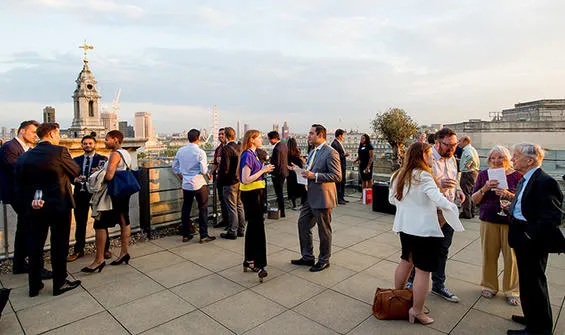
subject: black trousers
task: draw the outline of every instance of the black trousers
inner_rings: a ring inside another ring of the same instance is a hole
[[[75,193],[74,197],[75,201],[74,216],[75,220],[75,239],[74,252],[84,252],[85,245],[86,241],[86,232],[89,212],[90,208],[90,200],[92,196],[89,192],[84,191]],[[106,228],[106,239],[105,252],[109,250],[110,242],[108,231]]]
[[[533,333],[551,334],[553,326],[552,312],[550,302],[546,276],[545,273],[548,257],[548,253],[544,251],[540,251],[541,247],[537,246],[531,247],[522,247],[514,248],[518,269],[521,306],[526,320],[527,330]]]
[[[285,177],[281,175],[272,175],[272,177],[273,187],[276,195],[276,199],[279,211],[281,216],[285,216],[285,207],[283,189],[284,184],[285,180]]]
[[[223,193],[223,185],[219,183],[216,180],[216,193],[218,196],[218,200],[220,204],[221,215],[222,217],[222,222],[227,224],[229,221],[228,208],[227,210],[225,199]]]
[[[17,214],[17,222],[15,236],[14,246],[13,269],[15,271],[22,271],[26,263],[26,259],[29,255],[30,244],[29,237],[29,219],[22,213],[18,211],[14,205],[11,206]]]
[[[465,201],[461,204],[462,210],[461,216],[465,218],[473,218],[475,215],[475,206],[471,198],[474,185],[478,175],[478,171],[472,171],[468,172],[461,172],[460,186],[462,190],[465,195]]]
[[[199,229],[200,237],[204,238],[208,236],[207,223],[208,225],[208,188],[204,184],[200,189],[195,191],[189,190],[183,190],[184,200],[183,202],[181,218],[182,224],[183,237],[187,237],[191,235],[189,231],[189,227],[191,223],[191,214],[192,204],[195,197],[198,204],[199,214]]]
[[[46,214],[38,209],[37,213],[33,213],[30,217],[29,235],[30,239],[30,249],[29,264],[30,268],[29,275],[29,287],[30,291],[39,289],[41,281],[41,270],[43,267],[43,253],[45,242],[50,229],[50,239],[51,249],[50,249],[53,278],[53,288],[60,288],[64,283],[67,277],[67,258],[71,220],[71,211],[54,214]]]
[[[340,182],[336,184],[338,199],[342,201],[345,200],[345,195],[346,175],[345,170],[342,166],[342,178]]]
[[[264,189],[255,189],[257,190],[245,191],[240,192],[245,212],[245,216],[248,221],[245,236],[245,254],[244,259],[247,261],[253,261],[255,267],[260,268],[267,266],[266,242],[266,238],[264,222],[264,214],[262,208],[262,201]]]

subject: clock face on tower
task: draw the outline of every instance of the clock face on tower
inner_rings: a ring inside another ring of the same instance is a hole
[[[92,90],[93,89],[93,85],[91,84],[87,84],[87,89]]]

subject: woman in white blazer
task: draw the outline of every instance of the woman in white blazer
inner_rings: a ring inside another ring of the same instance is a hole
[[[439,238],[443,237],[437,214],[437,208],[441,209],[448,223],[457,231],[464,230],[458,218],[458,209],[456,205],[446,199],[440,192],[437,182],[432,174],[433,158],[431,144],[416,142],[408,148],[403,165],[392,177],[389,193],[389,202],[397,207],[393,228],[393,231],[399,233],[402,247],[401,261],[395,272],[395,289],[402,289],[414,265],[416,272],[413,287],[413,305],[409,313],[409,322],[417,321],[422,324],[431,324],[434,320],[423,313],[424,302],[429,290],[430,273],[436,270],[439,257]]]

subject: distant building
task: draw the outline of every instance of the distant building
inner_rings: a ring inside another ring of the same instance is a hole
[[[565,121],[565,99],[543,99],[545,100],[540,100],[515,104],[513,109],[506,109],[502,111],[502,121]]]
[[[0,138],[3,139],[8,139],[8,131],[6,127],[2,127],[0,131]]]
[[[241,139],[242,138],[244,134],[241,122],[238,119],[237,124],[237,139]]]
[[[54,108],[51,106],[46,106],[43,110],[43,122],[45,123],[50,122],[48,123],[52,123],[56,122],[55,113],[55,108]]]
[[[102,124],[107,131],[114,130],[119,130],[118,117],[117,113],[111,112],[102,112],[101,115]]]
[[[119,121],[118,124],[118,130],[124,134],[124,137],[129,138],[134,138],[135,136],[134,127],[129,125],[128,125],[127,121]]]
[[[242,138],[244,134],[249,130],[250,130],[249,124],[248,123],[244,123],[243,128],[243,133]]]
[[[154,136],[153,128],[151,118],[151,114],[147,112],[136,112],[135,115],[135,138],[153,138]]]
[[[282,127],[282,139],[288,139],[290,136],[290,130],[288,126],[287,121],[284,121],[284,123]]]
[[[275,123],[273,125],[273,131],[279,132],[279,124]]]

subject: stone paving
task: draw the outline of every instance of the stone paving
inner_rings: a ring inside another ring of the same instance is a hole
[[[183,244],[177,235],[132,245],[130,265],[106,266],[100,274],[83,274],[78,270],[91,262],[90,256],[69,264],[69,271],[74,278],[82,280],[82,287],[54,298],[50,280],[37,298],[27,297],[27,275],[5,275],[0,277],[3,286],[14,288],[0,322],[0,334],[307,334],[505,334],[507,328],[518,329],[522,327],[508,319],[512,314],[521,313],[521,308],[508,306],[500,295],[488,301],[480,296],[481,261],[478,220],[464,220],[466,231],[455,234],[447,268],[447,286],[461,298],[461,302],[453,304],[430,294],[426,302],[436,322],[428,326],[411,325],[406,321],[379,321],[371,315],[372,298],[377,287],[392,287],[395,268],[399,260],[400,248],[398,237],[391,231],[393,216],[375,212],[351,196],[352,202],[335,210],[333,216],[333,252],[330,269],[312,274],[307,268],[291,265],[289,260],[300,256],[296,226],[298,212],[289,210],[284,220],[266,220],[268,247],[269,276],[260,284],[256,274],[242,272],[243,238],[234,241],[220,239],[202,246],[195,240]],[[565,320],[562,316],[565,291],[565,257],[552,254],[547,271],[556,324],[555,334],[565,334]],[[218,236],[221,230],[211,229]]]

